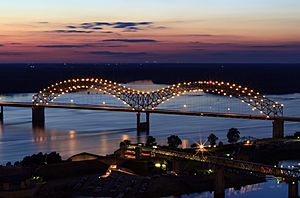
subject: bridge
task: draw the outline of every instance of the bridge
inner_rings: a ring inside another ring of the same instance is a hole
[[[45,121],[45,108],[57,108],[80,109],[102,110],[130,112],[135,112],[137,116],[137,131],[145,130],[149,132],[150,113],[154,113],[180,115],[201,116],[252,119],[265,120],[269,120],[273,122],[273,138],[280,138],[284,136],[284,121],[300,122],[300,118],[288,117],[283,117],[283,105],[270,99],[256,91],[249,88],[240,86],[233,83],[214,81],[207,81],[185,82],[171,85],[155,90],[149,91],[137,90],[118,83],[103,79],[93,78],[84,78],[80,79],[71,79],[55,83],[43,89],[33,96],[32,102],[0,102],[1,109],[0,116],[0,121],[3,122],[3,106],[28,107],[32,108],[32,120],[33,126],[44,127]],[[199,93],[197,92],[212,94],[230,98],[235,98],[239,100],[243,103],[252,108],[253,111],[257,111],[261,114],[230,113],[226,112],[191,111],[183,110],[158,109],[158,107],[168,101],[181,96],[192,93]],[[55,101],[64,95],[81,92],[85,91],[89,94],[98,94],[109,95],[121,101],[127,107],[99,105],[88,105],[69,103],[56,103]],[[146,113],[146,122],[141,122],[141,113]]]
[[[300,171],[291,169],[283,168],[257,163],[247,161],[228,159],[228,158],[213,156],[201,156],[190,153],[176,151],[167,149],[142,146],[136,146],[135,151],[137,147],[141,151],[136,153],[136,155],[140,155],[143,152],[152,153],[148,156],[161,156],[174,159],[181,159],[195,161],[212,165],[215,169],[216,174],[215,193],[215,197],[224,197],[225,184],[224,175],[224,168],[230,169],[234,169],[239,170],[267,175],[272,175],[276,177],[280,177],[285,179],[289,185],[289,198],[298,198],[298,180],[300,180]],[[173,160],[174,162],[177,160]]]

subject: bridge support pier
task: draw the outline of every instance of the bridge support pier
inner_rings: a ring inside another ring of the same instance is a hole
[[[224,170],[224,166],[215,166],[215,185],[214,198],[224,198],[225,196],[225,183]]]
[[[32,109],[32,126],[35,128],[44,128],[45,126],[45,108],[40,106],[33,106]]]
[[[288,198],[299,198],[298,193],[298,181],[292,181],[288,182]]]
[[[180,171],[180,162],[177,160],[179,159],[173,158],[172,163],[172,171],[176,172],[174,173],[179,173]]]
[[[0,124],[2,125],[4,122],[4,110],[2,105],[0,108]]]
[[[136,126],[137,132],[139,135],[141,122],[141,117],[140,119],[141,115],[140,112],[138,112],[136,113],[137,121],[137,125]]]
[[[283,138],[284,136],[284,120],[280,119],[276,119],[272,121],[273,125],[273,138]]]
[[[136,115],[137,117],[137,133],[139,134],[141,132],[147,132],[147,134],[149,134],[150,128],[150,113],[148,112],[146,112],[146,122],[141,122],[141,113],[139,112],[138,111]]]

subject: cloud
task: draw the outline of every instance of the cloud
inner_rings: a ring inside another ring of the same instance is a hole
[[[242,49],[259,50],[298,50],[299,52],[300,48],[300,44],[298,43],[284,43],[280,44],[260,44],[256,45],[250,44],[242,44],[237,47],[240,47]]]
[[[211,37],[216,36],[218,35],[208,34],[188,34],[185,36],[199,37]]]
[[[38,45],[35,47],[44,48],[59,48],[63,49],[72,48],[87,48],[91,47],[104,48],[112,48],[129,47],[126,45],[99,45],[99,43],[88,43],[84,44],[60,44]]]
[[[241,47],[246,48],[287,48],[292,46],[286,45],[241,45]]]
[[[35,47],[50,48],[80,48],[93,47],[89,44],[65,44],[61,45],[41,45]]]
[[[91,29],[96,30],[102,30],[104,28],[98,27],[94,27]]]
[[[76,29],[78,27],[71,25],[65,27],[72,29]]]
[[[113,28],[121,29],[125,29],[122,31],[127,32],[136,32],[142,30],[144,29],[140,28],[140,26],[145,26],[147,25],[148,27],[154,23],[152,22],[117,22],[113,24]]]
[[[1,44],[0,43],[0,47],[3,47],[5,45]]]
[[[62,33],[91,33],[94,31],[90,31],[78,30],[54,30],[49,32]]]
[[[107,45],[105,46],[100,46],[103,47],[114,48],[125,47],[129,47],[126,45]]]
[[[102,32],[98,32],[100,33],[107,34],[111,34],[115,32],[109,31],[100,31]]]
[[[29,53],[21,52],[0,52],[0,56],[19,56],[28,54]]]
[[[292,51],[279,50],[269,50],[262,53],[261,51],[253,50],[218,50],[210,52],[208,51],[202,54],[206,55],[215,56],[220,56],[233,57],[237,55],[240,57],[243,56],[252,56],[257,58],[258,57],[262,57],[266,56],[266,58],[269,58],[273,56],[271,55],[277,55],[275,56],[281,55],[279,56],[291,55],[296,54],[296,53]]]
[[[99,30],[104,29],[105,25],[106,27],[110,27],[116,29],[123,29],[124,32],[136,32],[144,29],[140,26],[150,29],[155,29],[162,28],[162,26],[159,27],[153,26],[153,22],[149,22],[145,21],[147,22],[88,22],[82,23],[75,25],[71,25],[65,26],[66,28],[71,29],[78,29],[95,30]]]
[[[148,28],[153,29],[167,29],[169,27],[163,26],[148,26]]]
[[[159,41],[151,39],[105,39],[107,40],[102,40],[102,42],[120,42],[135,43],[154,43],[159,42]]]
[[[296,49],[300,48],[300,44],[298,43],[277,43],[279,44],[273,43],[275,44],[263,43],[256,44],[252,43],[218,43],[200,42],[189,42],[191,43],[185,46],[190,47],[196,49],[200,48],[215,49],[229,49],[246,50],[248,49],[249,51],[254,50],[270,50],[289,49]]]
[[[22,43],[16,42],[12,42],[8,44],[12,45],[22,45]]]
[[[80,26],[83,27],[83,26],[87,27],[92,26],[90,27],[97,26],[109,26],[113,24],[106,22],[88,22],[86,23],[81,23]]]
[[[128,27],[124,29],[123,32],[136,32],[140,30],[144,30],[143,29],[136,27]]]
[[[140,56],[147,55],[147,53],[143,52],[120,52],[104,51],[92,51],[94,52],[89,52],[89,54],[96,55],[112,56]]]
[[[126,28],[139,26],[144,25],[149,25],[154,23],[152,22],[115,22],[114,24],[113,22],[113,27],[116,28]]]
[[[38,22],[35,23],[39,24],[49,24],[49,22],[45,21],[42,21]]]

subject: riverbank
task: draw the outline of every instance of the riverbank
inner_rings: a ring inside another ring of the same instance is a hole
[[[190,176],[186,175],[178,176],[168,176],[166,175],[150,177],[146,177],[125,172],[120,170],[113,170],[107,178],[99,178],[98,174],[81,177],[76,177],[49,181],[44,187],[42,187],[36,197],[82,197],[80,196],[89,197],[93,196],[97,197],[161,197],[173,195],[178,196],[182,194],[185,194],[204,191],[214,191],[214,175],[202,176]],[[234,174],[226,174],[227,187],[240,188],[241,186],[253,184],[266,181],[265,179],[251,176],[245,176]]]
[[[82,153],[74,155],[67,160],[61,160],[60,156],[56,153],[48,154],[40,154],[25,158],[26,160],[21,161],[18,169],[23,169],[20,165],[26,166],[30,173],[25,179],[38,186],[34,197],[86,197],[96,196],[97,197],[159,197],[175,195],[175,196],[206,191],[214,191],[218,172],[216,167],[205,163],[183,159],[177,159],[172,157],[154,156],[150,153],[144,152],[140,153],[135,145],[126,145],[126,141],[120,144],[120,149],[116,150],[113,154],[105,156],[100,156],[88,153]],[[256,140],[256,142],[250,142],[224,145],[213,147],[205,147],[205,151],[204,156],[208,154],[236,160],[243,160],[269,163],[272,165],[280,163],[277,160],[296,158],[299,157],[300,141],[296,139],[290,139],[286,138],[277,140],[269,139]],[[225,187],[238,189],[246,185],[261,183],[266,181],[266,176],[261,174],[247,171],[231,169],[225,169],[224,175]],[[167,148],[176,152],[184,152],[188,154],[195,153],[198,148],[190,148],[186,149],[178,148]],[[11,167],[1,167],[0,171],[4,172]],[[168,146],[153,146],[156,148],[164,149]],[[36,159],[47,159],[48,155],[48,163]],[[276,150],[276,157],[269,153]],[[12,189],[2,191],[10,192],[15,191]],[[10,177],[15,179],[15,174]],[[289,155],[284,154],[289,151]]]

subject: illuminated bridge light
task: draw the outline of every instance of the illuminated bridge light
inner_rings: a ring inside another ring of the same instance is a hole
[[[222,81],[201,81],[177,83],[154,91],[135,90],[115,82],[101,79],[98,84],[99,79],[90,78],[82,79],[63,80],[64,84],[60,85],[63,82],[56,83],[51,85],[52,89],[48,88],[41,91],[33,97],[33,102],[37,102],[37,98],[45,97],[41,103],[46,103],[54,98],[69,92],[75,92],[77,88],[80,89],[93,89],[103,94],[108,93],[106,94],[112,95],[123,102],[130,105],[131,108],[142,107],[145,109],[152,109],[170,98],[174,98],[186,93],[205,92],[216,92],[221,95],[230,97],[241,98],[241,93],[243,93],[242,97],[243,97],[242,101],[249,105],[253,103],[258,105],[258,96],[259,92],[255,92],[252,90],[246,91],[249,88],[239,85],[235,88],[236,84],[226,83]],[[261,96],[265,99],[259,98],[260,104],[260,108],[265,110],[262,112],[271,112],[275,115],[282,115],[282,111],[283,105],[272,101],[264,96]],[[252,96],[253,91],[256,95]],[[160,97],[156,97],[159,93]],[[217,86],[220,90],[216,89]]]

